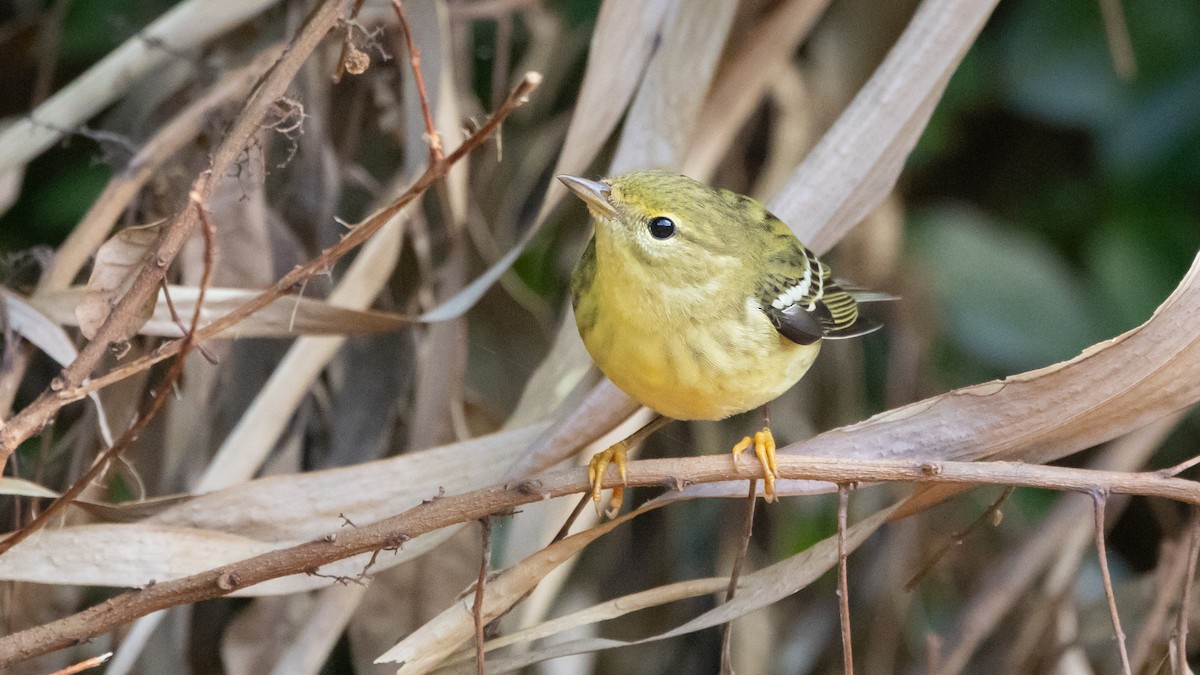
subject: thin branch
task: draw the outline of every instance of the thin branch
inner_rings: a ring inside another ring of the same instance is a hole
[[[853,665],[852,635],[850,619],[846,539],[849,486],[842,482],[838,487],[838,515],[837,519],[838,569],[838,582],[839,612],[843,650],[844,670],[845,675],[853,675],[854,670]]]
[[[1131,675],[1132,671],[1130,662],[1126,647],[1126,637],[1121,625],[1108,565],[1105,541],[1105,508],[1107,500],[1107,492],[1102,490],[1093,491],[1095,522],[1095,543],[1106,596],[1113,625],[1123,672],[1126,675]]]
[[[337,63],[337,66],[333,78],[335,84],[339,83],[347,71],[347,67],[350,55],[357,50],[353,43],[353,38],[355,23],[361,11],[365,0],[355,0],[350,16],[346,23],[346,33],[343,40]]]
[[[481,538],[482,548],[479,572],[474,595],[474,602],[472,611],[474,623],[477,675],[485,675],[485,641],[484,600],[485,586],[490,566],[491,548],[492,521],[490,516],[486,516],[480,520],[481,528]]]
[[[985,523],[991,522],[995,524],[1001,516],[1000,507],[1011,494],[1014,488],[1009,485],[994,502],[962,530],[954,533],[943,544],[909,580],[904,587],[904,591],[912,591],[924,577],[944,556],[949,550],[962,544],[970,534]]]
[[[590,493],[585,493],[580,498],[576,505],[550,543],[559,541],[567,537],[571,528],[581,514],[583,510],[591,499]]]
[[[167,374],[150,395],[145,406],[129,429],[65,492],[52,502],[46,509],[23,528],[16,531],[0,542],[0,555],[27,538],[56,517],[133,444],[140,434],[161,410],[182,373],[186,358],[195,343],[195,334],[201,313],[206,292],[210,284],[215,255],[215,232],[203,210],[200,193],[194,192],[189,195],[189,203],[194,205],[203,224],[202,230],[204,242],[204,265],[196,302],[189,328],[182,340],[183,346]]]
[[[433,166],[441,162],[443,158],[443,150],[440,136],[437,131],[428,101],[426,89],[420,67],[420,52],[413,38],[412,33],[400,0],[392,0],[392,5],[402,29],[408,49],[410,63],[419,97],[422,112],[426,128],[426,135],[429,146],[429,164]]]
[[[0,638],[0,667],[95,637],[153,611],[219,597],[276,578],[313,570],[329,563],[399,545],[419,535],[491,515],[507,513],[521,505],[592,490],[583,467],[544,473],[532,478],[432,500],[387,519],[291,547],[279,549],[182,578],[165,581],[117,596],[66,618]],[[1091,493],[1101,491],[1162,497],[1200,506],[1200,483],[1161,476],[1154,472],[1134,473],[1092,470],[1011,462],[939,462],[871,461],[780,455],[778,459],[781,479],[855,483],[894,481],[924,483],[1017,485]],[[659,486],[673,491],[680,485],[726,481],[747,481],[761,476],[761,467],[747,463],[734,463],[728,455],[631,461],[627,466],[627,484],[632,487]]]
[[[1187,660],[1187,641],[1189,617],[1191,613],[1191,593],[1196,572],[1197,561],[1200,556],[1200,511],[1193,509],[1191,523],[1191,535],[1188,553],[1188,557],[1180,607],[1177,620],[1176,637],[1176,655],[1175,672],[1179,675],[1184,675],[1189,672]]]
[[[1200,455],[1197,455],[1176,465],[1159,471],[1160,474],[1167,477],[1174,477],[1186,470],[1200,463]]]
[[[753,523],[756,504],[757,480],[752,478],[749,482],[747,500],[745,508],[740,541],[732,568],[724,602],[729,603],[735,596],[741,570],[747,555],[753,528]],[[724,625],[723,631],[721,655],[721,668],[720,672],[724,675],[733,675],[731,647],[733,620]]]

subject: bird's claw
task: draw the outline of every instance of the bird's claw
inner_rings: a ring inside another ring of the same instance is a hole
[[[761,431],[755,433],[753,437],[749,436],[745,437],[733,447],[732,451],[735,461],[739,461],[743,452],[752,447],[763,468],[764,486],[764,500],[769,503],[776,500],[775,483],[778,473],[778,469],[776,457],[776,446],[773,435],[767,426]]]
[[[618,513],[623,502],[623,495],[627,477],[626,465],[627,461],[628,444],[622,441],[593,456],[589,462],[588,469],[589,482],[592,486],[592,499],[598,514],[605,514],[612,519]],[[620,482],[612,487],[612,491],[609,501],[609,507],[606,512],[603,507],[602,496],[604,477],[609,464],[615,464],[618,470]]]

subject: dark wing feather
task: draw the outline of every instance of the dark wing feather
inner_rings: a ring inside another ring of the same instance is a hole
[[[798,344],[807,345],[822,339],[843,339],[863,335],[882,327],[879,323],[860,317],[854,294],[843,289],[837,280],[833,279],[829,267],[820,262],[814,254],[806,249],[789,231],[785,239],[790,239],[780,252],[767,259],[768,273],[764,275],[758,289],[759,304],[782,336]]]

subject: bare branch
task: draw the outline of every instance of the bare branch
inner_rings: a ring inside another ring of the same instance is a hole
[[[1093,493],[1095,509],[1095,543],[1106,596],[1113,625],[1122,667],[1122,672],[1126,675],[1132,675],[1131,666],[1126,646],[1126,637],[1121,625],[1108,565],[1105,541],[1105,508],[1107,500],[1107,491],[1098,490]]]
[[[757,480],[751,479],[749,484],[741,537],[734,563],[731,572],[724,602],[730,602],[735,596],[739,578],[748,550],[753,528],[754,515],[757,499]],[[731,621],[724,625],[721,654],[721,675],[733,675],[731,648],[733,622]]]
[[[431,500],[391,518],[291,547],[280,549],[183,578],[161,582],[117,597],[63,619],[0,638],[0,667],[85,640],[157,610],[227,595],[234,591],[272,579],[313,570],[325,564],[395,546],[421,534],[490,515],[510,512],[520,505],[592,490],[583,467],[545,473],[530,479]],[[1025,464],[1017,462],[954,462],[868,461],[779,455],[778,459],[781,479],[828,481],[837,484],[891,481],[921,483],[1014,485],[1092,493],[1100,491],[1161,497],[1200,506],[1200,482],[1160,476],[1157,472],[1132,473]],[[760,466],[735,463],[729,455],[633,461],[628,464],[627,485],[633,487],[659,486],[677,490],[680,485],[726,481],[746,481],[761,476]]]
[[[484,634],[485,624],[483,613],[483,607],[485,588],[490,566],[491,550],[492,521],[489,515],[480,520],[481,528],[481,542],[482,548],[479,572],[474,595],[474,601],[472,613],[474,622],[477,675],[485,675],[485,638]]]
[[[838,559],[838,581],[839,613],[843,652],[844,671],[845,675],[853,675],[854,670],[853,665],[852,637],[848,591],[847,557],[846,538],[849,486],[841,482],[838,486],[838,506],[837,529]]]
[[[400,0],[392,0],[392,5],[402,29],[409,54],[409,59],[420,101],[420,105],[426,128],[427,141],[429,145],[429,164],[433,166],[441,162],[443,158],[443,150],[440,136],[434,123],[420,66],[420,52],[414,41],[409,23],[405,14]]]
[[[1191,524],[1191,533],[1186,570],[1176,629],[1176,657],[1175,672],[1181,675],[1189,672],[1187,661],[1187,644],[1188,626],[1191,603],[1191,593],[1196,572],[1197,561],[1200,556],[1200,511],[1193,509]]]

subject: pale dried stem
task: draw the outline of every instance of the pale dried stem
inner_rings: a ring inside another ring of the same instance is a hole
[[[1169,468],[1160,470],[1160,474],[1169,477],[1173,477],[1194,466],[1200,463],[1200,455],[1191,458]]]
[[[1166,542],[1159,548],[1158,563],[1154,574],[1156,579],[1154,600],[1129,648],[1131,667],[1134,673],[1144,672],[1147,664],[1151,658],[1158,657],[1165,661],[1165,657],[1153,653],[1155,648],[1161,644],[1164,633],[1164,628],[1179,599],[1184,581],[1188,555],[1186,536],[1180,536],[1178,539]]]
[[[481,555],[479,572],[475,588],[473,610],[474,631],[476,654],[476,667],[478,675],[485,675],[485,644],[484,600],[485,588],[491,560],[491,545],[492,523],[491,517],[487,516],[480,520],[481,528]]]
[[[117,597],[63,619],[0,638],[0,667],[94,637],[156,610],[218,597],[272,579],[317,569],[322,565],[377,550],[399,546],[413,537],[445,527],[510,511],[521,505],[591,490],[591,486],[582,467],[545,473],[533,478],[433,500],[390,518],[306,543],[274,551],[183,578],[165,581]],[[826,481],[837,484],[884,482],[1015,485],[1091,493],[1102,491],[1167,498],[1200,506],[1200,483],[1162,476],[1154,472],[1130,473],[1027,464],[1018,462],[940,462],[872,461],[805,457],[781,455],[778,460],[781,479]],[[661,486],[676,490],[681,485],[727,481],[748,481],[762,474],[757,463],[736,463],[724,455],[636,461],[627,464],[627,485],[635,487]],[[616,481],[615,468],[608,476]]]
[[[1187,641],[1189,616],[1191,612],[1191,593],[1196,572],[1197,561],[1200,556],[1200,510],[1192,509],[1191,534],[1181,602],[1177,619],[1176,636],[1176,649],[1174,670],[1177,675],[1184,675],[1190,672],[1187,661]]]
[[[843,668],[845,675],[853,675],[854,670],[853,665],[852,634],[850,616],[847,564],[846,532],[847,528],[848,502],[849,488],[847,484],[841,482],[838,486],[838,506],[837,529],[838,559],[838,587],[839,613],[843,654]]]
[[[754,516],[757,499],[757,480],[751,479],[749,483],[740,540],[726,591],[725,602],[730,602],[735,597],[741,570],[746,558],[752,533]],[[725,623],[723,629],[720,672],[724,675],[732,675],[734,671],[732,663],[732,633],[733,621]]]
[[[1105,508],[1107,500],[1107,492],[1103,490],[1097,490],[1093,492],[1095,520],[1095,543],[1104,587],[1119,653],[1123,674],[1131,675],[1132,671],[1126,644],[1126,637],[1121,624],[1108,565],[1105,541]]]

